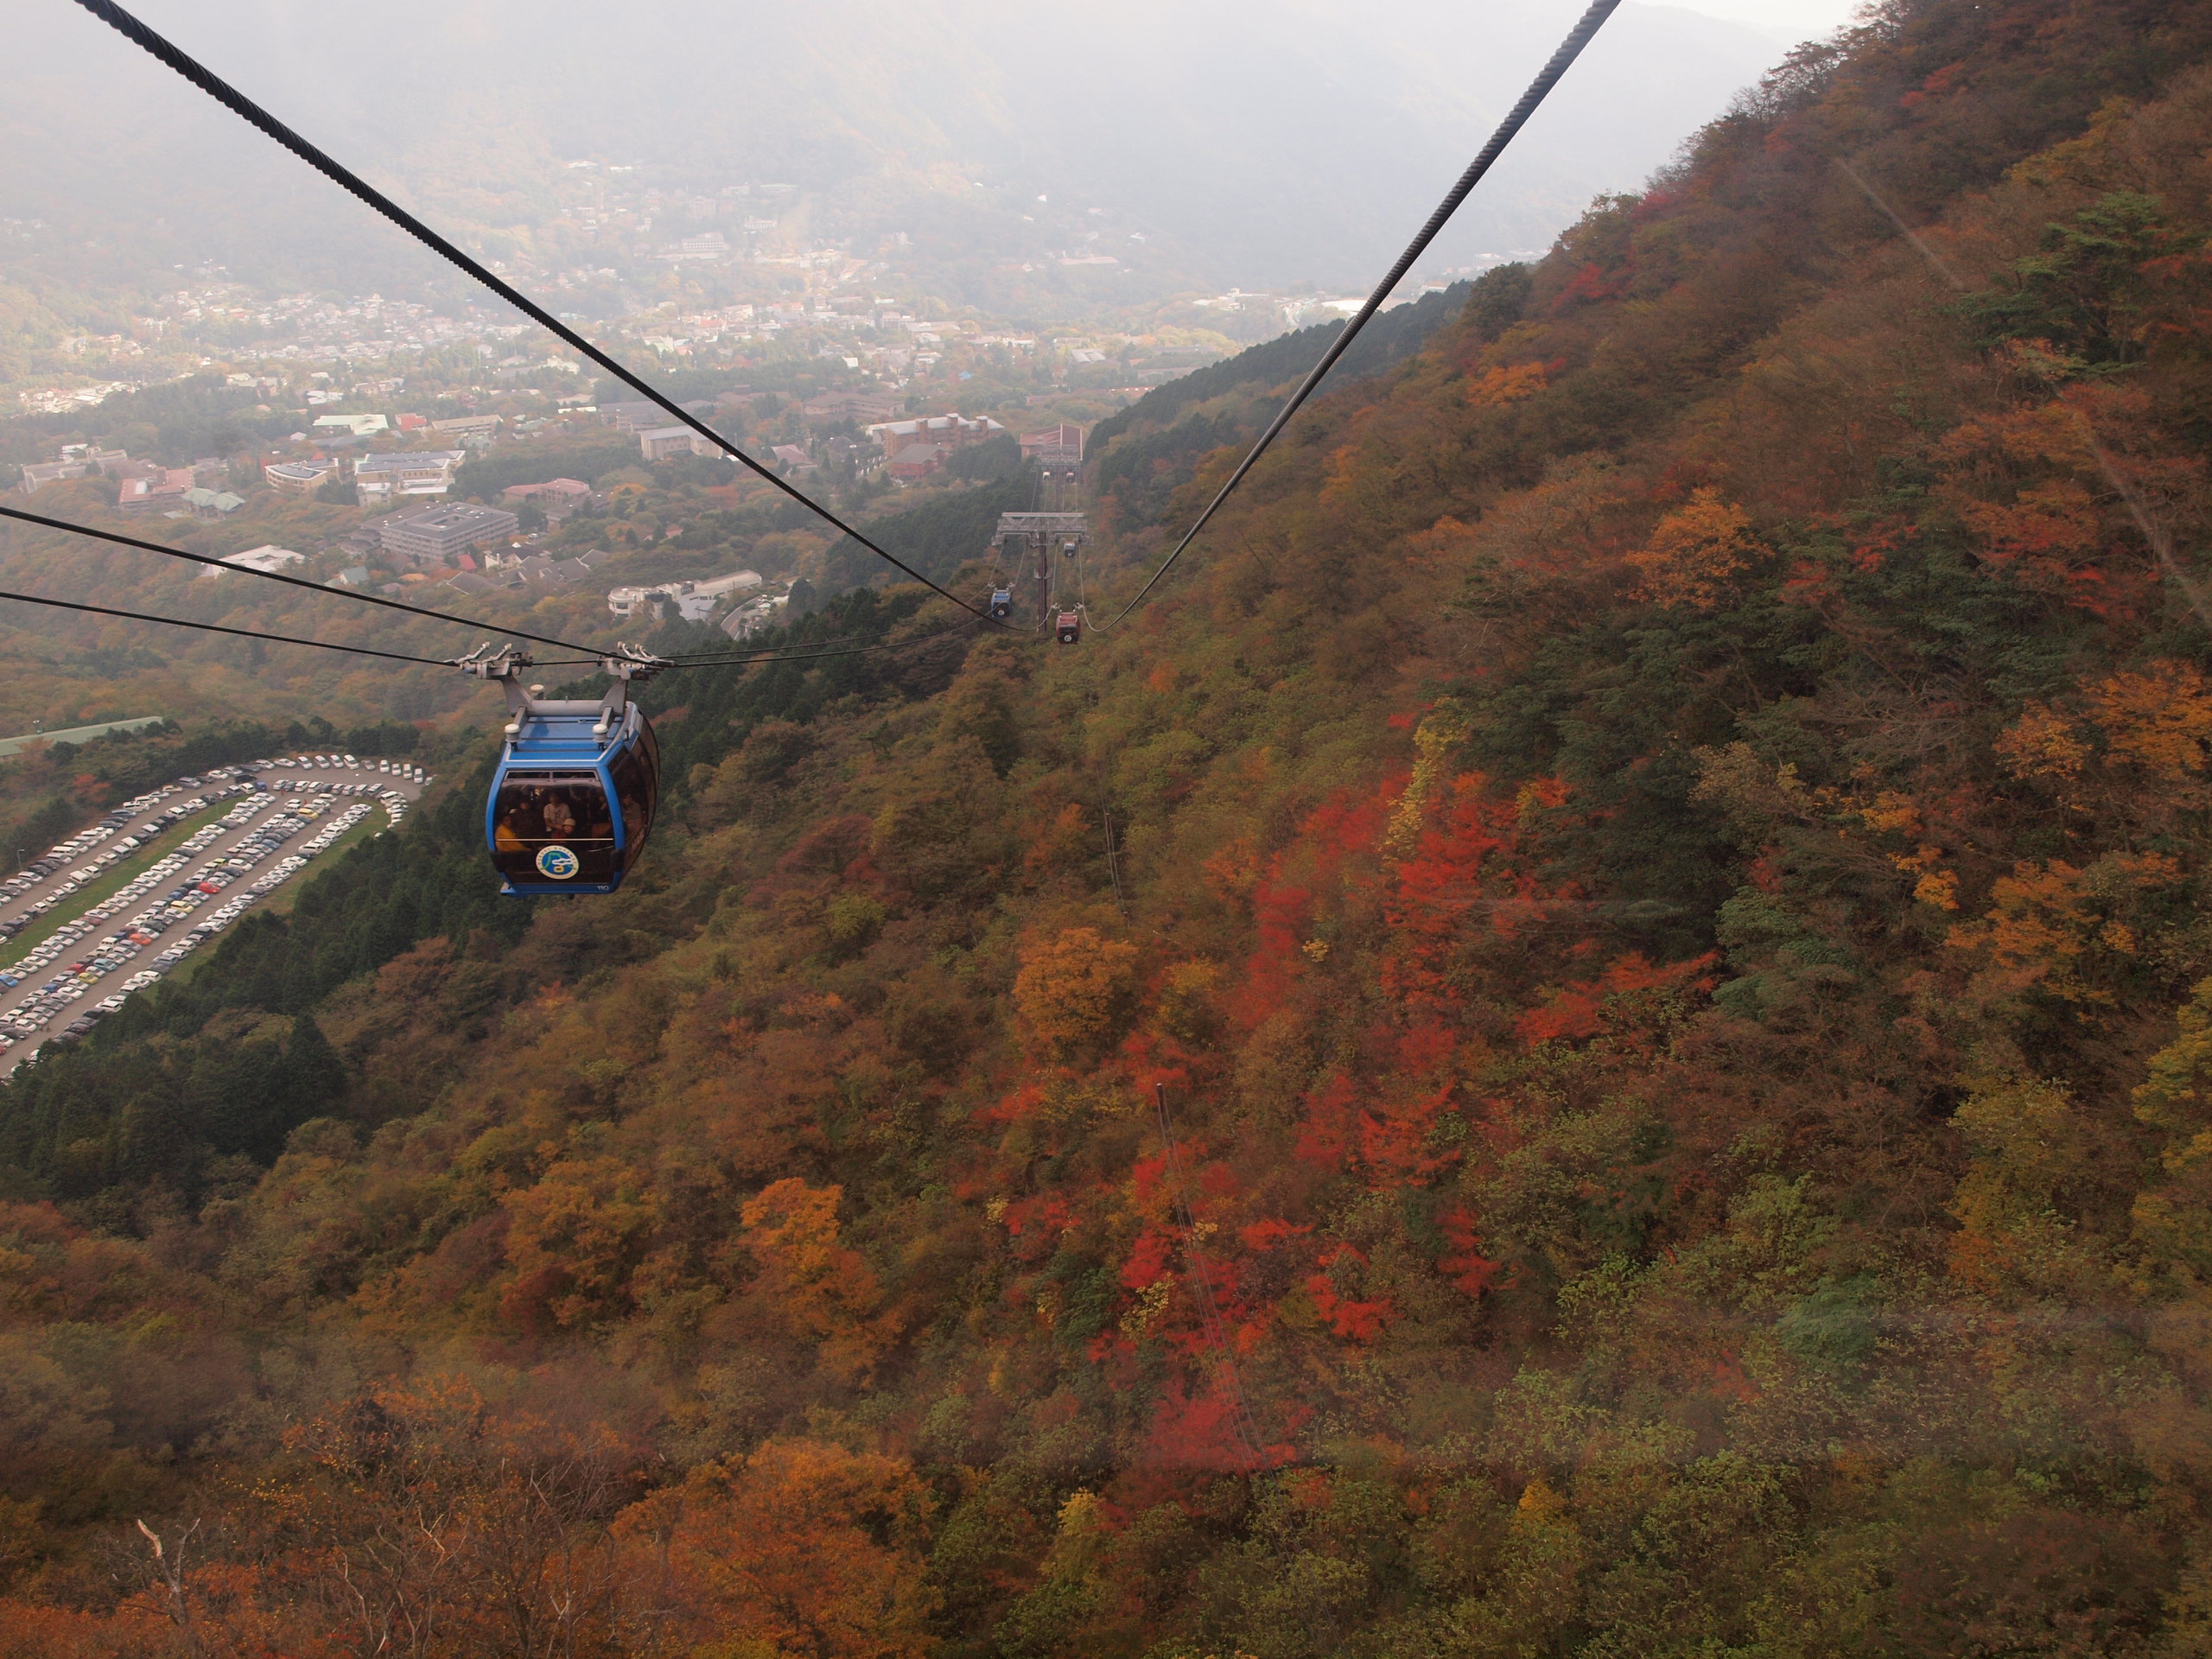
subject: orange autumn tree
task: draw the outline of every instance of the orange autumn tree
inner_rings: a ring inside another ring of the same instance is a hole
[[[1636,597],[1669,609],[1683,608],[1708,613],[1719,607],[1734,578],[1751,567],[1764,550],[1751,533],[1750,518],[1741,505],[1725,500],[1719,488],[1706,486],[1695,490],[1689,503],[1662,518],[1643,548],[1628,554],[1626,562],[1641,574]]]
[[[926,1582],[920,1546],[930,1503],[926,1489],[904,1459],[805,1440],[769,1442],[747,1457],[699,1467],[683,1483],[636,1504],[617,1522],[637,1623],[651,1631],[650,1651],[702,1656],[807,1655],[816,1659],[917,1659],[935,1645],[926,1624],[935,1599]]]
[[[2174,814],[2202,811],[2208,802],[2208,779],[2212,779],[2212,690],[2201,670],[2192,664],[2162,659],[2104,677],[2059,707],[2031,701],[1994,745],[2000,761],[2012,777],[2047,788],[2063,801],[2083,810],[2120,811],[2145,824],[2163,823]]]
[[[837,1207],[844,1194],[838,1185],[815,1189],[796,1177],[774,1183],[745,1204],[741,1212],[743,1239],[760,1268],[750,1299],[768,1309],[800,1339],[817,1345],[822,1366],[831,1374],[850,1378],[865,1376],[890,1338],[876,1314],[882,1297],[879,1281],[861,1255],[841,1242]]]
[[[627,1310],[629,1280],[650,1235],[652,1214],[636,1173],[614,1158],[556,1163],[536,1185],[505,1193],[500,1201],[512,1217],[505,1246],[517,1278],[500,1304],[505,1316],[523,1322],[575,1329]]]
[[[1080,926],[1065,930],[1049,942],[1023,952],[1013,994],[1020,1020],[1039,1047],[1057,1058],[1068,1058],[1095,1050],[1116,1035],[1133,1007],[1136,985],[1136,946],[1105,938],[1094,928]]]
[[[2091,717],[2104,734],[2112,755],[2137,767],[2161,790],[2199,785],[2212,761],[2212,693],[2200,668],[2185,662],[2159,661],[2147,664],[2142,672],[2116,672],[2090,689]]]

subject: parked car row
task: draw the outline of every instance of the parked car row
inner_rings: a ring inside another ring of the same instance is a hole
[[[0,1049],[44,1029],[69,1003],[80,1000],[99,980],[119,969],[212,898],[223,892],[327,810],[318,802],[303,802],[281,809],[239,849],[198,869],[98,945],[87,958],[70,964],[60,976],[41,985],[17,1007],[0,1017]],[[53,951],[66,935],[72,944],[99,920],[152,890],[147,879],[173,877],[189,859],[179,849],[154,867],[110,900],[8,970],[0,970],[0,984],[14,984],[53,962]],[[156,973],[170,966],[254,900],[250,896],[225,906],[156,959]],[[226,820],[196,833],[192,841],[202,843],[234,830],[264,808],[258,799],[240,804]],[[308,845],[317,850],[328,842],[319,836]],[[98,1007],[82,1018],[95,1020],[105,1014]],[[294,870],[305,861],[285,861]]]
[[[0,1054],[49,1027],[102,980],[121,969],[162,936],[269,860],[344,797],[374,796],[395,826],[403,818],[410,798],[377,779],[261,779],[260,772],[282,768],[367,770],[355,756],[321,755],[214,768],[135,798],[56,847],[0,887],[0,906],[66,870],[68,878],[19,916],[0,923],[0,938],[12,937],[159,834],[229,795],[245,796],[220,820],[206,825],[102,903],[61,926],[20,961],[0,969],[0,989],[11,989],[73,957],[15,1008],[0,1014]],[[68,1022],[54,1039],[81,1036],[204,942],[340,838],[373,809],[357,799],[239,893],[214,908],[114,994]],[[222,856],[183,875],[195,855],[251,824],[252,831]],[[161,895],[113,933],[86,945],[100,924],[162,889]],[[385,760],[372,764],[381,777],[429,782],[423,769]],[[307,798],[269,813],[271,788],[295,790]],[[201,791],[146,817],[164,802],[187,790]]]
[[[308,754],[272,760],[256,760],[250,765],[257,773],[279,768],[373,770],[379,773],[406,779],[422,785],[432,780],[423,769],[409,763],[391,760],[363,761],[352,754]]]
[[[79,868],[70,870],[69,880],[22,916],[0,924],[0,937],[10,937],[114,863],[137,851],[152,837],[207,804],[204,798],[195,798],[164,811]],[[90,830],[50,850],[47,855],[0,885],[0,904],[34,887],[59,870],[67,868],[99,842],[114,837],[118,829],[137,817],[137,813],[111,814]]]

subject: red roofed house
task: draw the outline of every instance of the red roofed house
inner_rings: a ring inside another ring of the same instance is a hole
[[[193,468],[154,468],[126,474],[120,481],[118,508],[125,512],[145,511],[161,507],[179,507],[187,493],[197,486]]]
[[[915,480],[929,477],[940,470],[948,450],[946,446],[912,442],[890,457],[886,470],[893,479]]]

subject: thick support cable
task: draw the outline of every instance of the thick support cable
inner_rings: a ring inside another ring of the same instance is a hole
[[[658,391],[455,245],[317,148],[111,0],[77,0],[79,5],[465,273],[679,423],[895,569],[987,622],[991,619],[894,556]]]
[[[230,563],[221,558],[0,505],[0,517],[188,562],[228,572],[236,572],[313,591],[321,595],[336,595],[481,632],[503,632],[538,644],[601,655],[597,648],[438,611],[352,588],[334,588],[311,580]]]
[[[605,649],[536,634],[513,627],[424,607],[347,588],[337,588],[304,578],[233,564],[218,557],[0,505],[0,517],[251,576],[304,588],[322,595],[334,595],[481,632],[503,633],[534,643],[588,653],[588,661],[606,656]],[[705,666],[729,659],[716,655],[701,664]],[[749,660],[772,661],[779,659],[770,653]],[[807,655],[845,654],[812,651]],[[833,640],[815,644],[837,644]]]
[[[307,646],[434,667],[450,668],[454,665],[450,659],[434,659],[368,648],[281,635],[9,591],[0,590],[0,601],[14,601],[92,614],[191,629],[271,643]]]
[[[1118,624],[1141,603],[1189,547],[1363,329],[1614,10],[1621,0],[1594,0],[1591,5],[1354,318],[1340,334],[1178,545],[1132,600],[1103,628]]]
[[[790,650],[784,653],[674,658],[669,664],[670,671],[705,667],[762,665],[847,657],[906,649],[974,628],[974,621],[966,621],[926,634],[894,641],[883,641],[833,650]]]

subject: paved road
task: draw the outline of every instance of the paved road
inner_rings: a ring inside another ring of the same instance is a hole
[[[317,764],[314,757],[289,757],[262,766],[222,769],[178,782],[126,804],[0,886],[0,1078],[87,1015],[95,1020],[161,976],[365,818],[381,813],[391,824],[401,821],[425,785],[412,768],[379,772],[375,762]],[[151,850],[157,861],[104,898],[112,869],[143,860]],[[176,826],[212,814],[212,822],[181,838]],[[16,935],[41,942],[16,948]]]

